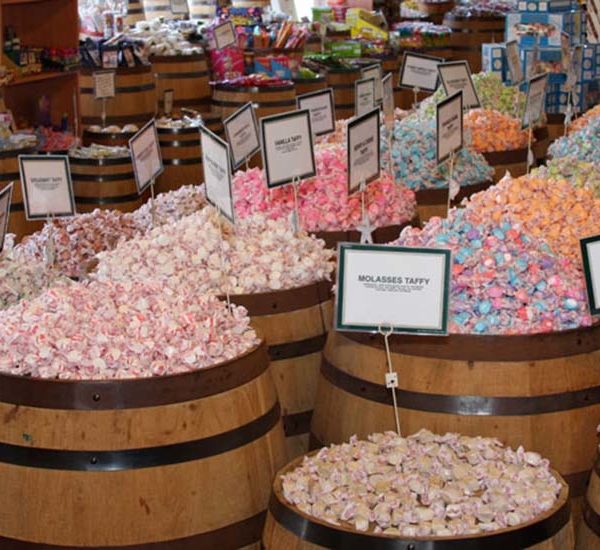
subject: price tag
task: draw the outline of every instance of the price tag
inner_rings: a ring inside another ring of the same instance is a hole
[[[2,252],[4,245],[5,238],[8,228],[8,224],[10,213],[10,206],[12,198],[12,194],[14,183],[12,182],[0,191],[0,253]]]
[[[548,77],[547,72],[534,78],[529,81],[524,114],[523,115],[522,124],[523,128],[528,128],[530,124],[534,124],[540,120],[544,109],[545,101],[545,94]]]
[[[480,101],[473,83],[469,66],[466,61],[458,61],[438,64],[439,75],[445,90],[447,97],[458,91],[463,91],[463,107],[468,109],[480,107]]]
[[[360,117],[356,117],[350,120],[347,126],[348,182],[348,195],[352,194],[358,190],[362,182],[367,183],[379,177],[381,161],[380,156],[380,109],[375,109]]]
[[[380,64],[375,64],[361,69],[361,79],[368,79],[373,78],[375,86],[374,95],[374,102],[376,106],[381,102],[383,98],[382,81],[382,72]]]
[[[224,120],[224,128],[226,137],[230,147],[231,155],[234,168],[237,168],[261,149],[255,112],[251,103],[247,103],[237,111]]]
[[[235,46],[236,42],[235,29],[231,21],[227,21],[219,25],[214,28],[214,37],[216,45],[216,49],[221,49],[230,47]]]
[[[154,119],[149,122],[137,133],[129,140],[129,146],[137,189],[139,194],[143,193],[163,171],[163,164],[155,121]]]
[[[413,248],[382,245],[364,245],[348,243],[339,243],[338,250],[337,287],[335,311],[335,330],[377,333],[382,324],[397,333],[416,333],[438,335],[447,334],[451,255],[450,251],[445,249]]]
[[[383,92],[383,101],[382,106],[383,108],[384,118],[387,124],[392,124],[394,119],[394,115],[395,105],[392,75],[393,74],[389,73],[383,78],[382,84]]]
[[[189,9],[188,5],[187,0],[170,0],[170,5],[171,13],[175,15],[181,14],[186,15],[189,13]]]
[[[94,92],[95,99],[106,99],[115,97],[115,75],[114,71],[93,72]]]
[[[405,52],[404,55],[402,65],[400,70],[399,83],[401,87],[413,89],[417,88],[421,90],[435,91],[437,88],[439,75],[438,66],[443,60],[435,57]]]
[[[316,176],[316,166],[314,155],[310,110],[305,109],[261,118],[260,122],[263,148],[262,153],[267,180],[267,184],[269,188],[281,186],[294,181]]]
[[[102,55],[102,67],[106,69],[116,69],[118,66],[118,54],[117,50],[111,50],[103,50]]]
[[[235,223],[235,214],[232,189],[231,166],[230,152],[228,144],[205,127],[200,126],[204,180],[207,200],[225,216],[231,223]]]
[[[463,130],[463,94],[459,91],[437,104],[436,109],[436,123],[437,127],[436,146],[436,156],[438,164],[445,162],[452,154],[462,149],[464,141]]]
[[[506,50],[507,62],[511,81],[513,85],[519,85],[523,80],[523,72],[520,58],[519,49],[517,41],[513,41],[506,43]]]
[[[45,219],[49,217],[67,217],[75,215],[75,204],[68,155],[19,155],[19,161],[21,182],[27,220]]]
[[[333,90],[330,88],[317,91],[298,96],[296,100],[297,110],[308,109],[311,117],[311,124],[314,135],[319,136],[334,132],[335,130],[335,123]]]
[[[164,91],[163,98],[163,111],[166,116],[170,116],[172,112],[174,100],[174,89],[169,89]]]
[[[369,78],[367,79],[362,79],[355,81],[355,116],[360,116],[371,111],[376,107],[375,98],[375,78]]]

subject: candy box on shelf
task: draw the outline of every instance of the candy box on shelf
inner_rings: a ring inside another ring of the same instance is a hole
[[[583,82],[591,82],[600,77],[600,44],[587,44],[583,47],[582,58],[582,73],[581,77]]]
[[[489,43],[485,44],[482,44],[482,69],[484,72],[488,72],[496,74],[503,80],[505,80],[507,76],[507,70],[506,51],[504,43]]]
[[[517,8],[519,12],[544,13],[549,12],[547,13],[567,12],[578,8],[578,2],[575,0],[519,0],[518,3]]]
[[[567,108],[568,94],[564,84],[549,84],[546,96],[546,112],[554,114],[565,113]],[[578,82],[574,87],[572,93],[572,111],[574,114],[586,111],[591,105],[593,98],[591,92],[590,84]]]
[[[328,43],[327,48],[329,52],[333,55],[337,57],[350,58],[354,58],[361,57],[361,51],[362,53],[361,44],[357,41],[336,41]]]
[[[561,32],[567,33],[570,37],[571,44],[578,44],[582,42],[584,20],[581,10],[562,13],[509,13],[506,17],[505,38],[507,43],[516,39],[521,47],[532,47],[536,45],[543,47],[561,47]]]
[[[346,23],[351,26],[351,37],[354,38],[360,36],[387,41],[389,37],[389,33],[383,27],[385,22],[380,15],[374,14],[365,10],[356,8],[349,8],[346,14]]]
[[[288,57],[282,55],[280,56],[267,56],[255,57],[254,62],[254,72],[282,78],[283,79],[292,79],[292,70],[290,66],[290,61]]]

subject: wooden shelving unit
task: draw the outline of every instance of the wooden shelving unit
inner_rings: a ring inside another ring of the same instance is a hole
[[[23,46],[77,48],[79,35],[78,5],[77,0],[0,0],[0,41],[3,49],[5,30],[9,25],[14,29]],[[38,74],[20,76],[0,91],[7,107],[12,111],[16,121],[32,125],[36,123],[37,106],[42,96],[47,96],[51,102],[52,122],[58,125],[63,113],[67,113],[72,126],[79,110],[78,87],[78,72],[46,71]]]

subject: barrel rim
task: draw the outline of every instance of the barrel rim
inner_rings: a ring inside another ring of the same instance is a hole
[[[520,149],[501,151],[485,152],[481,153],[488,163],[497,164],[512,164],[526,162],[528,154],[528,147],[518,148]]]
[[[390,352],[406,355],[450,360],[508,362],[553,359],[600,350],[600,321],[590,326],[562,331],[528,334],[501,335],[452,334],[442,337],[422,335],[394,334],[389,337]],[[376,334],[349,332],[340,332],[343,336],[357,343],[384,350],[384,340]],[[588,336],[585,342],[581,339]]]
[[[386,243],[393,239],[393,237],[388,239],[389,234],[394,234],[398,235],[406,227],[412,226],[416,227],[419,223],[419,217],[416,213],[413,218],[401,224],[395,224],[378,227],[373,231],[373,238],[376,243]],[[327,231],[309,232],[316,237],[327,242],[359,242],[361,233],[356,230],[339,231]]]
[[[157,127],[157,133],[160,135],[174,135],[195,134],[200,135],[200,126],[195,127],[175,128]],[[204,117],[203,120],[204,123]]]
[[[294,91],[294,84],[290,80],[290,84],[264,87],[254,86],[242,86],[230,85],[223,83],[218,83],[214,84],[215,90],[229,92],[248,93],[252,94],[261,93],[273,93],[285,91]]]
[[[152,73],[150,64],[149,64],[147,65],[140,65],[133,67],[119,67],[108,70],[115,72],[115,76],[134,74]],[[82,76],[88,77],[93,75],[93,73],[103,70],[107,70],[108,69],[84,67],[81,67],[80,70]]]
[[[495,22],[504,23],[506,17],[505,15],[497,16],[475,16],[477,17],[469,16],[461,16],[455,15],[450,12],[448,12],[444,15],[444,19],[447,19],[451,21],[462,22],[466,21],[471,22]]]
[[[286,502],[282,494],[282,476],[297,467],[306,457],[318,454],[318,450],[298,457],[279,470],[275,476],[268,508],[269,512],[282,527],[292,532],[299,538],[315,544],[330,547],[329,542],[333,540],[344,542],[343,548],[350,550],[368,547],[364,545],[377,540],[377,549],[402,550],[409,548],[416,550],[430,550],[433,546],[440,550],[479,550],[483,541],[487,550],[502,550],[506,548],[519,548],[528,547],[548,539],[558,533],[570,521],[570,512],[569,487],[559,473],[552,469],[552,473],[561,486],[561,491],[554,506],[536,518],[517,526],[479,535],[468,535],[438,538],[432,537],[417,537],[405,539],[390,535],[360,532],[341,525],[334,526],[307,514],[293,505]]]
[[[152,63],[160,62],[158,63],[177,63],[195,61],[206,61],[206,56],[203,52],[199,54],[195,54],[187,55],[182,54],[174,55],[153,55],[149,56],[149,61]]]
[[[93,380],[67,380],[47,379],[0,373],[0,402],[17,405],[67,410],[106,410],[140,408],[166,405],[199,399],[222,393],[251,381],[259,376],[268,369],[268,359],[265,341],[262,337],[259,343],[233,359],[184,373],[152,377]]]
[[[35,146],[17,148],[13,149],[5,150],[0,150],[0,159],[5,159],[17,156],[23,154],[31,154],[36,153],[37,145],[33,145]]]
[[[77,165],[100,166],[121,165],[130,164],[132,163],[131,156],[121,157],[101,158],[97,159],[91,158],[81,158],[69,155],[69,160],[71,165]]]
[[[443,204],[447,203],[449,191],[447,187],[442,188],[422,189],[421,190],[415,191],[417,203],[417,205],[425,205],[423,206]],[[495,183],[491,180],[461,187],[457,197],[451,202],[455,203],[474,194],[486,190]]]
[[[295,77],[291,80],[296,84],[320,83],[325,83],[326,79],[324,75],[319,75],[317,77],[301,78]]]
[[[85,128],[83,132],[83,137],[94,139],[100,139],[121,140],[119,139],[130,141],[128,140],[136,134],[132,132],[109,133],[107,132],[92,132]]]

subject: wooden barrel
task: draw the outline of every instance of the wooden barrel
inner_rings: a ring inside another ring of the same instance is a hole
[[[330,231],[316,232],[312,233],[316,238],[323,239],[327,248],[336,249],[339,242],[360,242],[361,236],[361,232],[354,230],[347,231]],[[376,228],[372,234],[374,244],[386,244],[398,238],[401,231],[408,226],[418,226],[420,222],[419,217],[415,216],[412,220],[400,225],[393,225]]]
[[[361,78],[361,72],[359,68],[338,68],[336,69],[328,69],[326,74],[327,86],[332,88],[334,96],[334,100],[336,115],[336,120],[352,118],[355,114],[355,82]]]
[[[156,88],[157,108],[159,112],[163,112],[164,106],[163,97],[165,90],[173,89],[173,108],[188,107],[201,111],[210,110],[211,89],[209,82],[209,71],[206,58],[204,54],[195,55],[161,56],[152,56],[150,60],[156,80]]]
[[[1,548],[71,548],[215,548],[232,549],[259,542],[274,473],[286,462],[279,406],[264,343],[233,360],[180,375],[140,379],[95,381],[45,380],[2,375],[0,387],[0,409],[4,423],[0,443],[1,509],[0,544]]]
[[[4,151],[0,151],[0,191],[12,182],[14,183],[13,187],[8,226],[8,233],[12,233],[16,235],[17,242],[21,240],[24,236],[31,234],[41,229],[44,223],[43,221],[28,221],[26,218],[20,176],[18,156],[24,154],[34,154],[35,148],[23,148]]]
[[[547,113],[547,125],[549,136],[550,142],[552,142],[564,135],[564,114],[553,114]]]
[[[171,5],[169,0],[142,0],[146,19],[150,20],[161,17],[165,20],[181,19],[185,18],[184,14],[173,14],[171,10]]]
[[[600,324],[591,327],[555,333],[507,336],[452,335],[445,337],[395,335],[389,338],[393,368],[398,374],[399,385],[397,395],[402,433],[411,434],[424,427],[436,433],[457,432],[467,435],[495,437],[515,448],[521,445],[546,457],[570,485],[571,495],[578,497],[584,493],[586,479],[594,461],[596,445],[588,436],[596,429],[600,412]],[[384,377],[387,370],[383,338],[377,335],[330,332],[325,350],[311,432],[315,445],[343,442],[355,433],[362,439],[372,432],[395,429],[391,393],[385,386]]]
[[[349,549],[408,550],[487,550],[520,549],[528,548],[538,550],[573,550],[574,546],[573,526],[571,519],[568,485],[556,474],[562,485],[562,489],[554,506],[537,518],[520,526],[503,529],[484,534],[447,537],[432,537],[404,538],[361,532],[346,526],[327,523],[303,512],[295,506],[288,503],[283,494],[282,481],[281,476],[300,466],[304,456],[293,461],[279,472],[275,478],[262,540],[265,550],[315,550],[325,548]]]
[[[265,293],[231,296],[231,301],[246,308],[251,318],[253,325],[266,340],[275,384],[281,405],[288,456],[295,457],[307,452],[311,418],[314,406],[319,372],[326,335],[331,325],[331,283],[327,281],[317,283],[293,289]]]
[[[188,3],[190,11],[189,15],[191,20],[204,20],[209,21],[216,17],[217,9],[217,0],[188,0]]]
[[[210,130],[218,136],[223,137],[224,131],[222,119],[220,114],[213,112],[207,113],[202,113],[202,117],[204,125]]]
[[[495,172],[494,179],[496,182],[503,178],[507,171],[514,177],[518,177],[527,174],[527,168],[528,148],[522,148],[517,150],[482,153],[489,165],[493,167]]]
[[[482,65],[481,45],[485,43],[496,43],[503,42],[504,38],[505,17],[462,17],[447,13],[444,17],[443,24],[451,28],[453,32],[451,39],[451,44],[455,52],[456,59],[468,61],[473,74],[481,71]]]
[[[84,146],[90,146],[94,144],[109,146],[113,147],[117,146],[128,147],[129,141],[135,134],[131,133],[118,132],[118,133],[97,132],[89,131],[88,129],[84,129],[82,136],[82,141]]]
[[[292,83],[279,86],[259,88],[257,87],[233,87],[217,83],[214,88],[212,104],[214,112],[225,118],[249,102],[255,103],[257,119],[271,115],[285,112],[295,110],[295,89]]]
[[[589,483],[583,505],[583,519],[579,524],[577,530],[576,546],[577,550],[600,550],[600,453],[591,472]]]
[[[90,212],[97,208],[104,209],[115,209],[125,212],[132,212],[144,204],[150,195],[150,191],[146,190],[142,195],[138,195],[131,159],[128,155],[122,158],[92,159],[70,158],[70,165],[77,212],[81,213]]]
[[[126,0],[127,7],[126,14],[124,17],[124,24],[128,26],[134,26],[139,21],[145,20],[144,8],[141,0]]]
[[[550,142],[549,132],[547,125],[546,125],[533,129],[533,135],[534,141],[532,144],[532,149],[535,159],[540,162],[546,159],[547,152]]]
[[[324,76],[319,75],[315,78],[294,78],[293,80],[295,87],[297,96],[321,90],[327,88],[327,82]]]
[[[122,126],[128,123],[135,123],[140,126],[155,116],[156,102],[156,93],[154,77],[150,65],[131,68],[116,68],[115,83],[116,97],[106,100],[106,125],[117,125]],[[93,69],[83,68],[80,73],[80,94],[81,118],[83,126],[94,125],[101,125],[102,101],[94,99]]]
[[[163,173],[157,178],[155,192],[160,193],[178,189],[184,185],[199,184],[203,181],[202,155],[201,150],[199,128],[190,128],[173,129],[161,128],[157,129],[164,169]]]
[[[431,217],[440,217],[444,218],[447,216],[448,204],[448,188],[441,188],[439,189],[424,189],[416,192],[417,208],[419,220],[425,224]],[[452,207],[459,206],[462,200],[474,194],[489,188],[494,182],[490,181],[472,185],[461,187],[460,191],[450,205]]]
[[[425,14],[430,15],[441,15],[445,14],[453,9],[455,5],[455,1],[431,2],[421,0],[417,0],[417,6],[419,11]]]

